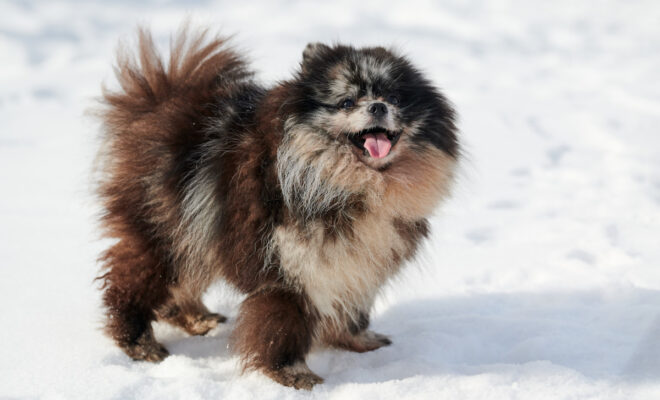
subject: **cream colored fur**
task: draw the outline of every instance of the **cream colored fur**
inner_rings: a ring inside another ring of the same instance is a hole
[[[422,150],[412,151],[409,136],[403,137],[391,155],[391,167],[384,172],[380,172],[366,165],[350,144],[343,144],[331,138],[309,131],[307,127],[291,125],[286,141],[278,154],[279,175],[287,206],[291,209],[302,206],[308,215],[318,215],[332,205],[336,206],[352,195],[363,195],[367,202],[368,212],[352,221],[352,235],[329,239],[322,221],[312,219],[305,224],[294,223],[284,224],[275,229],[272,248],[278,252],[281,266],[293,287],[302,287],[326,323],[339,325],[346,316],[356,321],[360,313],[369,311],[378,292],[385,282],[399,270],[401,261],[413,253],[415,245],[403,239],[393,223],[395,219],[413,222],[429,216],[445,194],[452,177],[454,160],[443,152],[430,146]]]

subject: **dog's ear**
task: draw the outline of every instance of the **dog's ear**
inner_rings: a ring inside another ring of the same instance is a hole
[[[308,44],[303,52],[303,56],[302,65],[303,71],[305,71],[310,62],[324,53],[330,50],[330,47],[326,45],[319,42],[316,42]]]

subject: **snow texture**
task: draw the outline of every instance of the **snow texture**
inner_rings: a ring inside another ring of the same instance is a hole
[[[660,399],[660,29],[660,4],[656,1],[401,1],[263,2],[225,1],[66,1],[2,0],[0,12],[0,399],[298,399]],[[310,367],[327,381],[309,393],[281,387],[259,374],[239,374],[236,357],[226,347],[241,296],[218,284],[204,296],[208,306],[231,317],[207,337],[190,338],[173,327],[157,324],[156,333],[173,355],[158,365],[130,361],[102,334],[96,256],[107,243],[99,241],[94,216],[99,210],[89,191],[99,123],[85,113],[100,93],[101,82],[116,86],[111,66],[118,38],[130,41],[137,23],[150,24],[161,47],[187,16],[225,34],[237,34],[233,42],[248,53],[265,84],[289,77],[299,61],[303,47],[312,41],[395,46],[415,61],[446,93],[459,110],[465,156],[454,194],[432,221],[433,235],[420,258],[381,294],[373,314],[373,329],[391,335],[394,345],[365,355],[322,349],[309,356]]]

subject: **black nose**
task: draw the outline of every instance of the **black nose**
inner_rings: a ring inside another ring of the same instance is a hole
[[[388,110],[386,104],[385,104],[381,102],[377,102],[370,104],[367,109],[368,112],[372,114],[376,117],[381,117],[387,114]]]

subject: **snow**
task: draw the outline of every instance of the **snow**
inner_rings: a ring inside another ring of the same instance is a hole
[[[35,399],[382,398],[447,399],[652,399],[660,396],[660,78],[660,6],[654,1],[603,2],[525,1],[306,2],[146,1],[4,1],[0,10],[0,398]],[[99,292],[93,280],[99,269],[94,259],[106,243],[99,241],[93,215],[99,210],[89,192],[98,123],[87,114],[103,82],[113,86],[111,63],[118,38],[129,39],[137,22],[150,24],[160,45],[167,46],[168,35],[187,17],[227,34],[236,33],[235,44],[248,53],[264,83],[286,78],[296,66],[307,41],[392,45],[412,58],[446,93],[459,110],[465,156],[454,193],[432,222],[434,234],[419,259],[381,294],[373,316],[373,330],[391,335],[394,345],[365,355],[320,349],[309,356],[310,367],[327,380],[310,394],[279,386],[258,374],[241,375],[227,342],[241,297],[222,285],[212,287],[204,298],[209,307],[230,316],[230,321],[204,337],[189,338],[176,329],[158,323],[156,333],[173,355],[158,365],[132,362],[102,335]]]

